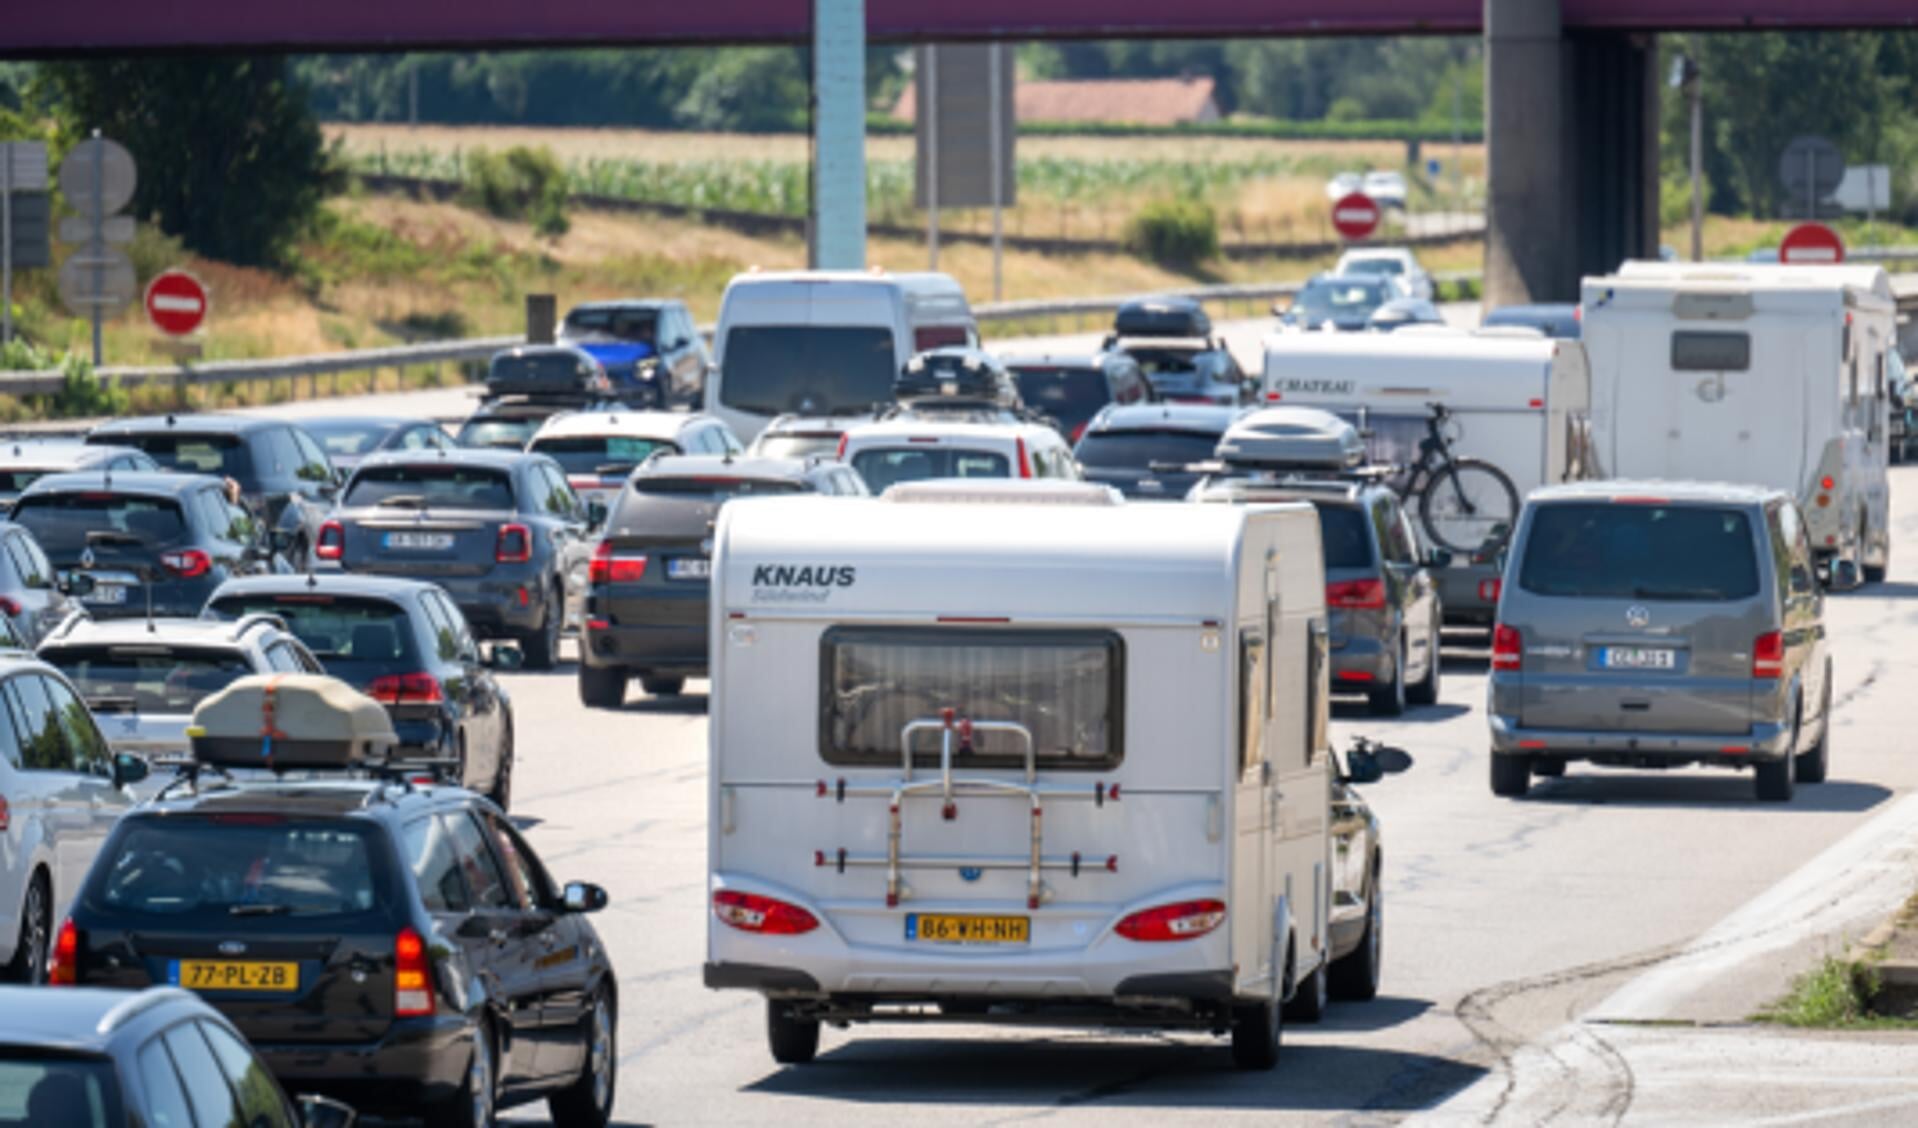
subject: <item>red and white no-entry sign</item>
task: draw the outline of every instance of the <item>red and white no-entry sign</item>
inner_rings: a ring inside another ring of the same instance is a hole
[[[1362,192],[1354,192],[1346,195],[1335,202],[1332,209],[1333,226],[1343,238],[1350,240],[1364,239],[1374,232],[1381,220],[1381,211],[1373,200]]]
[[[208,308],[208,296],[202,284],[188,272],[175,269],[163,272],[152,280],[145,293],[145,307],[152,323],[163,332],[176,336],[190,334],[201,325]]]
[[[1843,262],[1845,255],[1844,243],[1838,233],[1824,224],[1813,222],[1797,224],[1786,235],[1779,246],[1779,261],[1786,264],[1827,265]]]

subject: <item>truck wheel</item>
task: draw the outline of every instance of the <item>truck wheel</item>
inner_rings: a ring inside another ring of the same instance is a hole
[[[1329,978],[1327,961],[1322,960],[1314,972],[1296,986],[1293,997],[1284,1007],[1284,1020],[1316,1024],[1324,1016],[1329,1000]]]
[[[650,695],[664,697],[677,696],[683,691],[685,677],[641,675],[642,688]]]
[[[1368,1001],[1376,997],[1380,985],[1382,969],[1382,890],[1379,884],[1379,874],[1376,861],[1371,879],[1365,931],[1357,948],[1332,963],[1329,975],[1329,986],[1332,997],[1348,1001]]]
[[[1491,789],[1495,795],[1510,798],[1522,797],[1529,791],[1532,765],[1530,755],[1511,755],[1494,752],[1490,757]]]
[[[767,1028],[770,1051],[776,1062],[785,1065],[801,1065],[811,1063],[816,1057],[821,1026],[818,1021],[799,1018],[788,1004],[769,999],[767,1003]]]
[[[578,690],[581,703],[591,708],[618,709],[623,705],[628,674],[622,666],[596,667],[583,662],[578,665]]]
[[[1407,692],[1405,679],[1406,665],[1406,647],[1401,636],[1391,681],[1370,691],[1368,695],[1370,712],[1376,716],[1399,716],[1406,710]]]
[[[1794,770],[1794,757],[1787,755],[1774,760],[1760,761],[1755,765],[1755,792],[1758,799],[1765,802],[1790,802],[1795,793]]]

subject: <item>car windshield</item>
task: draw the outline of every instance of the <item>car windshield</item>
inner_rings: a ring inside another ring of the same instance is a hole
[[[165,469],[230,477],[248,486],[253,476],[253,466],[244,437],[230,434],[199,435],[168,432],[115,434],[111,439],[114,445],[132,446],[143,450]]]
[[[94,867],[86,901],[98,912],[218,920],[256,916],[322,917],[361,914],[376,907],[375,854],[364,828],[345,821],[314,821],[267,813],[238,813],[173,816],[133,820],[118,839],[112,854]]]
[[[1290,321],[1316,324],[1324,320],[1350,320],[1367,318],[1387,297],[1386,285],[1379,281],[1340,278],[1315,280],[1307,285],[1286,315]]]
[[[1070,432],[1078,429],[1111,400],[1111,391],[1104,370],[1100,368],[1072,366],[1030,366],[1013,369],[1013,375],[1025,404],[1053,417]]]
[[[571,341],[604,341],[613,340],[649,344],[654,343],[658,317],[657,310],[610,307],[572,310],[566,317],[562,332]]]
[[[1357,506],[1322,504],[1317,506],[1320,525],[1324,567],[1328,569],[1359,569],[1372,567],[1373,559],[1371,541],[1367,532],[1368,520]]]
[[[735,409],[769,415],[791,412],[814,415],[868,412],[875,404],[892,400],[897,367],[893,332],[884,326],[746,326],[731,329],[726,335],[720,381],[720,403]]]
[[[1758,562],[1750,522],[1744,511],[1707,506],[1629,502],[1560,502],[1540,506],[1532,517],[1518,583],[1524,591],[1546,596],[1683,601],[1722,601],[1749,598],[1759,591]]]
[[[530,437],[537,431],[543,420],[535,418],[494,419],[471,420],[464,424],[458,434],[457,441],[462,447],[523,449]]]
[[[393,430],[395,425],[369,420],[342,419],[303,423],[305,430],[315,438],[329,455],[355,456],[372,452]]]
[[[221,618],[236,619],[251,613],[265,613],[279,616],[306,646],[333,673],[337,664],[374,665],[373,673],[398,668],[419,669],[412,628],[406,609],[387,600],[304,592],[257,594],[224,597],[211,605],[210,610]]]
[[[107,1128],[128,1123],[122,1110],[114,1065],[108,1058],[49,1051],[37,1046],[0,1045],[0,1126],[58,1125],[62,1128]]]
[[[679,453],[677,445],[667,440],[622,436],[554,436],[535,440],[528,449],[553,457],[568,474],[623,473],[638,465],[655,452]]]
[[[363,466],[351,479],[342,504],[350,507],[431,508],[476,510],[500,510],[515,507],[509,474],[503,470],[450,463],[421,465]]]
[[[954,448],[914,447],[902,449],[870,449],[857,453],[852,460],[852,466],[864,479],[870,492],[877,494],[897,483],[929,479],[958,478],[1004,478],[1010,476],[1009,461],[999,453]]]
[[[242,676],[255,672],[244,653],[236,649],[173,646],[159,643],[148,645],[104,646],[56,646],[40,650],[39,656],[65,673],[94,712],[190,713],[201,701]]]
[[[1086,434],[1076,449],[1077,460],[1087,469],[1127,469],[1148,470],[1155,464],[1187,464],[1206,461],[1212,457],[1219,438],[1217,434],[1177,430],[1126,430],[1122,431],[1097,431]]]
[[[98,492],[27,495],[19,500],[11,518],[32,533],[44,551],[65,558],[74,558],[88,547],[152,548],[172,546],[183,542],[187,530],[180,505],[171,499]]]
[[[757,457],[781,459],[798,459],[817,454],[831,454],[836,451],[841,435],[834,433],[810,434],[762,435],[754,445],[752,453]]]

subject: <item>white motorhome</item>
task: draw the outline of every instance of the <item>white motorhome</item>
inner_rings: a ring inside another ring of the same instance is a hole
[[[1889,417],[1888,355],[1896,345],[1896,308],[1886,272],[1874,266],[1626,263],[1615,276],[1586,278],[1582,293],[1584,340],[1593,368],[1593,437],[1598,459],[1613,476],[1649,479],[1725,481],[1782,488],[1799,499],[1822,571],[1836,587],[1883,579],[1890,556],[1888,461]]]
[[[1308,406],[1334,412],[1361,428],[1373,462],[1405,466],[1418,463],[1436,403],[1450,413],[1443,425],[1454,457],[1479,459],[1498,467],[1511,481],[1519,498],[1537,487],[1596,475],[1588,450],[1589,379],[1585,354],[1579,342],[1548,339],[1530,330],[1461,330],[1410,328],[1387,334],[1272,334],[1264,344],[1263,400],[1269,405]],[[1471,552],[1454,555],[1449,566],[1435,570],[1448,622],[1490,623],[1496,604],[1500,539]]]
[[[739,501],[722,511],[714,549],[707,986],[763,992],[774,1057],[804,1063],[816,1053],[819,1025],[907,1018],[1139,1026],[1230,1033],[1239,1064],[1266,1068],[1276,1060],[1281,1009],[1300,983],[1322,986],[1337,920],[1328,800],[1337,773],[1327,743],[1324,587],[1317,520],[1310,506],[1129,506],[1106,486],[1063,482],[939,483],[900,486],[881,498],[814,505],[805,497]]]
[[[912,355],[935,347],[978,344],[977,326],[960,285],[947,274],[831,271],[747,272],[733,277],[725,292],[715,332],[716,367],[705,383],[705,410],[725,421],[742,440],[750,442],[771,418],[788,413],[817,416],[869,414],[877,404],[892,402],[894,380]]]

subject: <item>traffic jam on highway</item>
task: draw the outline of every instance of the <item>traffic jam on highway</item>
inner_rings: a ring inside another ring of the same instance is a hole
[[[813,1062],[824,1026],[933,1021],[1169,1031],[1220,1039],[1241,1070],[1278,1066],[1283,1029],[1381,991],[1386,829],[1363,792],[1421,755],[1360,736],[1335,747],[1332,715],[1390,718],[1439,704],[1446,636],[1490,638],[1481,766],[1492,796],[1513,800],[1573,770],[1707,768],[1746,773],[1757,801],[1788,804],[1831,771],[1834,650],[1825,593],[1883,581],[1889,564],[1891,423],[1905,385],[1889,279],[1877,267],[1633,262],[1585,282],[1577,306],[1497,309],[1475,330],[1445,326],[1410,251],[1364,247],[1303,287],[1243,367],[1198,302],[1170,297],[1126,304],[1101,339],[1048,350],[988,351],[958,283],[941,273],[746,272],[728,285],[710,345],[678,301],[597,302],[570,310],[555,339],[499,352],[470,419],[187,414],[111,420],[76,438],[0,445],[0,928],[7,1040],[46,1048],[0,1061],[0,1090],[24,1087],[25,1124],[351,1124],[356,1114],[471,1127],[542,1101],[556,1124],[598,1126],[644,1103],[645,1076],[619,1077],[622,1015],[648,1005],[595,927],[611,878],[543,861],[537,824],[513,816],[521,737],[577,730],[584,715],[516,713],[508,675],[571,668],[584,711],[675,701],[706,680],[704,987],[763,995],[768,1053],[782,1067]]]

